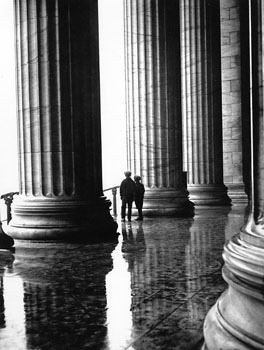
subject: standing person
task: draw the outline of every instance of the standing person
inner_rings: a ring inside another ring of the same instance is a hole
[[[144,186],[141,182],[141,177],[137,175],[135,177],[134,175],[135,187],[135,201],[136,207],[138,211],[138,217],[136,220],[142,221],[143,219],[143,215],[142,210],[143,206],[143,202],[145,190]]]
[[[125,221],[126,211],[126,204],[128,208],[127,216],[129,222],[131,220],[132,205],[135,195],[135,183],[131,178],[131,172],[127,170],[124,174],[126,178],[121,182],[120,189],[120,194],[122,202],[121,211],[121,221],[123,222]]]

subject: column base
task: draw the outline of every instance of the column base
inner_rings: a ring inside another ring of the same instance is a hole
[[[111,215],[109,209],[111,202],[102,197],[92,202],[86,201],[61,198],[29,198],[17,196],[12,205],[12,219],[7,227],[7,233],[15,239],[41,241],[85,241],[89,242],[104,241],[111,241],[117,239],[118,235],[117,230],[117,224],[113,219]]]
[[[240,204],[245,205],[248,203],[248,196],[245,191],[245,187],[244,184],[230,184],[226,183],[226,185],[228,189],[228,195],[234,205]]]
[[[235,235],[225,247],[224,255],[225,265],[223,269],[223,276],[229,286],[206,316],[204,327],[204,350],[243,350],[264,349],[264,334],[263,330],[264,316],[264,296],[263,292],[264,268],[264,255],[263,249],[257,246],[253,246],[240,239],[239,235]]]
[[[188,196],[188,192],[184,189],[180,190],[161,188],[147,188],[145,193],[143,209],[143,215],[148,216],[194,216],[194,207],[193,203],[189,200]]]
[[[217,186],[208,184],[204,185],[189,185],[189,183],[187,188],[189,192],[190,196],[190,200],[194,203],[195,206],[200,206],[200,205],[204,206],[211,205],[219,206],[224,205],[231,205],[231,201],[227,194],[227,190],[226,186],[222,185]]]
[[[202,350],[243,350],[264,349],[259,347],[252,347],[245,343],[241,341],[224,328],[219,320],[222,316],[219,312],[218,306],[216,303],[212,308],[207,315],[206,320],[204,326],[204,331],[205,341],[201,349]]]
[[[15,248],[11,248],[14,246],[14,239],[6,234],[3,230],[2,228],[2,224],[0,222],[0,249],[11,250]]]

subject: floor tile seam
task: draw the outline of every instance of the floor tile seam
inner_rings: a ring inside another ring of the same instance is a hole
[[[78,297],[75,297],[73,293],[69,293],[69,296],[73,299],[76,304],[80,306],[83,312],[82,318],[83,317],[88,316],[90,318],[88,315],[88,310],[89,312],[88,308],[83,305],[77,298]]]
[[[143,338],[161,324],[167,319],[175,312],[177,311],[183,306],[190,300],[202,291],[205,287],[203,287],[203,288],[196,292],[190,297],[183,302],[164,316],[164,317],[153,325],[136,339],[131,342],[128,346],[123,349],[126,350],[127,350],[141,339]]]
[[[162,293],[162,289],[160,289],[156,292],[155,292],[148,296],[143,299],[141,299],[143,300],[137,303],[137,304],[133,306],[133,310],[134,309],[138,307],[142,304],[149,300],[151,300],[152,297],[158,295],[161,291]]]
[[[169,312],[160,320],[153,325],[136,339],[131,342],[128,346],[123,349],[126,350],[127,350],[141,339],[143,338],[166,320],[172,315],[186,304],[192,299],[196,296],[200,294],[207,286],[206,285],[203,287],[195,292],[188,298],[175,308],[174,308]],[[217,272],[213,272],[212,275],[216,273]]]

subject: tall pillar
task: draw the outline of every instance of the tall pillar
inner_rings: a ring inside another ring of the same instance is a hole
[[[209,0],[180,0],[181,14],[180,18],[181,26],[181,54],[182,76],[182,98],[183,120],[183,137],[184,169],[187,173],[187,182],[191,200],[197,205],[227,205],[231,202],[227,195],[227,190],[223,183],[222,133],[221,88],[220,22],[220,16],[219,1]]]
[[[143,210],[145,214],[162,214],[167,215],[192,214],[193,206],[188,197],[188,193],[184,186],[182,167],[181,113],[180,88],[179,5],[177,0],[137,0],[133,1],[125,0],[125,26],[126,76],[127,136],[127,146],[128,166],[133,174],[141,175],[146,190]]]
[[[260,0],[248,0],[249,6],[247,14],[249,14],[250,60],[250,67],[248,76],[250,83],[251,127],[251,208],[247,222],[239,232],[225,245],[223,255],[225,263],[223,270],[223,276],[228,284],[228,288],[209,312],[205,320],[204,329],[205,344],[204,349],[215,350],[219,349],[226,350],[237,349],[241,350],[258,349],[264,349],[264,334],[263,330],[264,318],[264,194],[264,125],[263,102],[263,90],[264,62],[263,57],[264,3]]]
[[[8,232],[16,239],[52,240],[85,238],[95,240],[103,237],[110,238],[115,237],[117,226],[109,212],[110,202],[103,196],[102,187],[99,75],[98,38],[98,5],[96,0],[70,0],[66,1],[52,0],[15,0],[16,39],[19,157],[20,195],[15,198],[12,207],[12,217]]]
[[[221,28],[221,32],[222,88],[223,129],[223,154],[224,176],[224,182],[228,189],[228,194],[231,199],[233,204],[247,204],[248,198],[245,189],[243,174],[244,167],[243,164],[245,160],[243,153],[242,136],[243,138],[242,105],[241,78],[241,46],[240,23],[240,0],[220,0]]]

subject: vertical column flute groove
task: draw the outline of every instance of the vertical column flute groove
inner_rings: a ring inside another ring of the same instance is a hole
[[[40,12],[39,29],[40,34],[41,38],[40,42],[44,42],[41,46],[39,42],[40,66],[40,71],[39,88],[41,93],[40,96],[41,105],[43,105],[42,111],[43,117],[41,121],[41,136],[43,149],[42,168],[47,164],[47,172],[46,176],[42,175],[42,182],[43,186],[42,195],[46,196],[50,196],[54,195],[52,185],[53,180],[52,169],[52,162],[50,150],[52,149],[50,136],[51,134],[51,128],[50,111],[48,106],[50,105],[49,90],[49,79],[48,79],[50,72],[48,64],[48,55],[49,51],[48,46],[48,35],[45,29],[48,25],[46,2],[44,0],[41,4]],[[47,130],[45,133],[45,125]]]
[[[126,34],[125,39],[126,51],[126,79],[127,131],[128,167],[134,175],[140,175],[146,188],[144,204],[144,215],[162,214],[166,215],[177,214],[192,214],[192,204],[188,198],[188,193],[184,187],[182,179],[181,115],[181,102],[178,96],[180,91],[179,28],[179,1],[161,1],[139,0],[133,1],[125,0],[125,22]]]
[[[230,205],[230,200],[227,195],[227,190],[223,183],[222,146],[221,125],[221,103],[220,54],[218,55],[220,48],[220,13],[218,1],[202,0],[180,0],[181,30],[182,89],[183,119],[183,140],[184,168],[187,172],[187,181],[191,199],[195,205]]]
[[[56,0],[15,0],[18,106],[18,131],[20,186],[20,195],[16,197],[12,205],[12,219],[7,230],[14,238],[43,240],[78,239],[95,240],[99,238],[116,239],[116,224],[110,215],[109,207],[111,203],[103,196],[102,185],[99,72],[98,21],[98,5],[97,0],[60,1]]]

